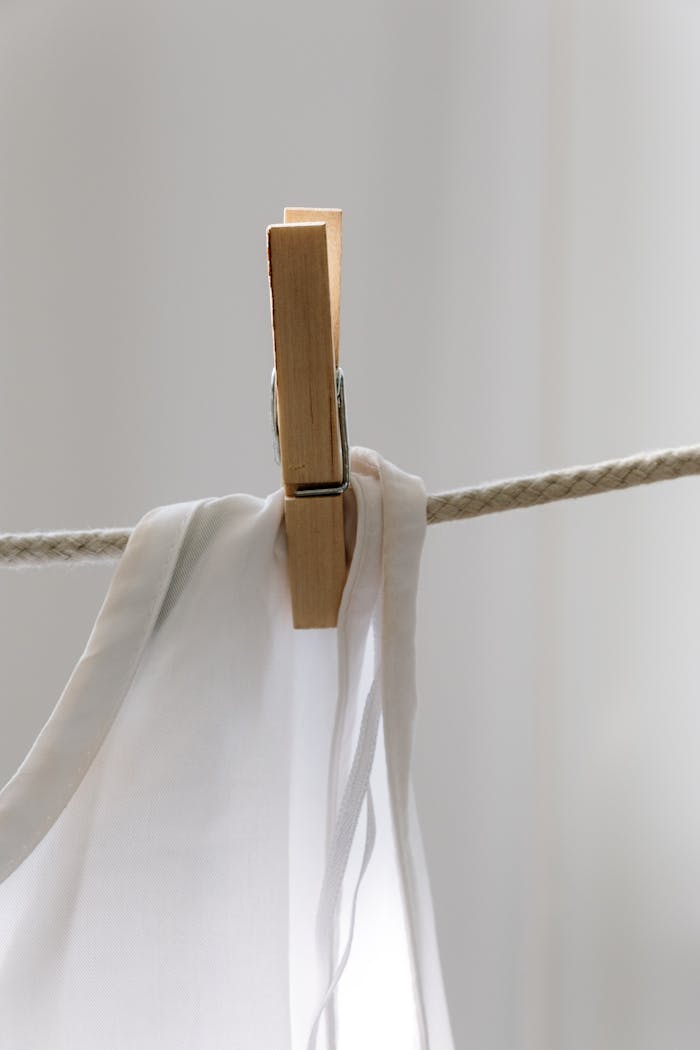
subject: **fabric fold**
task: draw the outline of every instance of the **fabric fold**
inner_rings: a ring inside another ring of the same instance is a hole
[[[425,533],[425,490],[420,479],[404,473],[369,449],[351,451],[352,483],[357,505],[357,534],[336,630],[294,631],[291,621],[281,489],[264,499],[236,494],[154,509],[136,527],[72,680],[19,771],[0,794],[0,853],[7,877],[0,884],[0,1044],[20,1050],[142,1050],[143,1046],[220,1050],[452,1050],[427,878],[411,796],[410,767],[415,709],[415,611],[420,557]]]

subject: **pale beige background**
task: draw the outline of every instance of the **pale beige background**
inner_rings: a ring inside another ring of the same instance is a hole
[[[4,0],[0,4],[0,530],[130,525],[156,505],[242,490],[264,495],[278,486],[267,417],[271,347],[264,230],[289,205],[342,207],[345,217],[341,352],[346,373],[351,443],[370,446],[437,489],[700,440],[700,208],[700,7],[696,0],[465,0],[240,5],[209,0]],[[698,629],[700,618],[700,481],[687,481],[429,529],[423,565],[418,646],[421,705],[414,769],[457,1045],[482,1050],[686,1050],[700,1039],[700,727]],[[111,565],[0,574],[3,684],[0,781],[10,777],[52,708],[82,648],[107,587]]]

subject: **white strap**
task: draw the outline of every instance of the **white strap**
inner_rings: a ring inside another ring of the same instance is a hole
[[[381,707],[379,696],[379,669],[377,668],[363,711],[356,748],[335,826],[319,901],[317,920],[317,942],[322,958],[332,957],[335,923],[340,903],[343,883],[363,804],[366,800],[366,831],[363,858],[353,891],[349,928],[345,948],[321,1001],[308,1041],[308,1050],[315,1050],[320,1022],[348,961],[352,944],[359,887],[370,860],[375,841],[376,824],[369,782],[376,748]]]

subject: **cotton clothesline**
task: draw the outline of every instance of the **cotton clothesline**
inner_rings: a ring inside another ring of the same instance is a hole
[[[696,445],[641,454],[591,465],[575,467],[429,495],[427,501],[427,523],[432,524],[465,519],[512,509],[519,509],[667,480],[700,474],[700,445]],[[97,530],[0,534],[0,566],[19,567],[66,561],[85,562],[119,558],[127,544],[132,529],[111,528]]]

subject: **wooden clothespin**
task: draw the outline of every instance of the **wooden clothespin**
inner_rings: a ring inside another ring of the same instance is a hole
[[[267,227],[268,264],[275,366],[273,373],[272,406],[285,494],[285,517],[293,623],[296,628],[335,627],[346,576],[343,497],[349,482],[349,455],[345,430],[342,372],[338,368],[342,211],[338,210],[284,208],[284,223]]]

